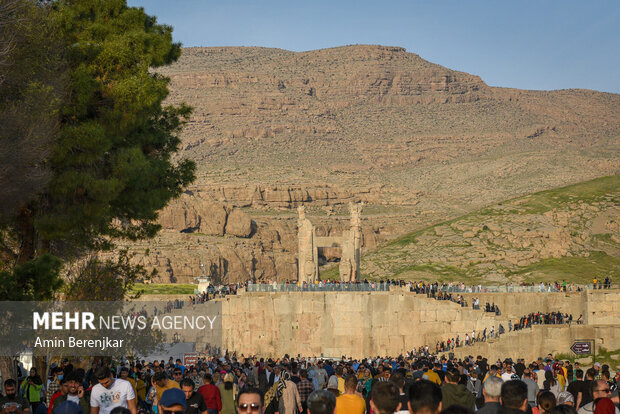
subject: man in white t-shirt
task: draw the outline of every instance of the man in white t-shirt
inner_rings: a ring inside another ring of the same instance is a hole
[[[505,369],[505,373],[501,374],[501,378],[504,382],[512,380],[518,380],[520,379],[517,374],[513,372],[511,364],[507,364]]]
[[[114,379],[108,367],[100,367],[95,374],[99,384],[95,385],[91,392],[90,404],[91,408],[90,414],[109,414],[111,410],[117,407],[121,407],[128,408],[132,414],[137,414],[135,393],[133,387],[130,382],[122,379]]]

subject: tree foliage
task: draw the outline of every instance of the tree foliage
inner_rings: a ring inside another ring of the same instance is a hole
[[[180,195],[183,188],[194,179],[194,164],[188,160],[172,165],[171,155],[179,149],[180,140],[177,135],[191,111],[186,105],[162,107],[162,101],[167,97],[169,80],[148,69],[171,63],[180,56],[180,45],[172,42],[171,27],[157,24],[155,18],[146,15],[142,9],[127,7],[124,0],[64,0],[55,4],[55,15],[61,36],[67,42],[69,63],[71,68],[70,100],[63,109],[61,132],[51,159],[54,175],[42,202],[45,213],[36,218],[35,226],[43,239],[61,241],[67,246],[95,248],[108,247],[109,238],[125,237],[133,240],[154,236],[159,227],[155,222],[158,212],[172,198]]]
[[[1,0],[0,5],[0,195],[0,223],[5,225],[41,191],[51,179],[51,170],[45,161],[49,158],[55,138],[60,126],[60,107],[65,96],[67,81],[67,68],[63,58],[64,53],[62,43],[57,34],[48,9],[28,0]]]
[[[133,240],[153,237],[159,229],[156,221],[158,212],[171,199],[180,195],[184,187],[194,180],[195,165],[189,160],[172,161],[172,155],[179,149],[180,141],[178,134],[192,112],[188,105],[164,106],[163,102],[168,95],[168,79],[153,72],[152,68],[173,63],[181,54],[180,44],[172,43],[172,27],[158,24],[155,18],[146,14],[143,9],[128,7],[124,0],[57,0],[49,4],[49,23],[62,43],[62,55],[68,71],[66,93],[57,116],[58,130],[46,160],[50,175],[46,185],[33,200],[14,211],[11,219],[0,234],[10,235],[0,242],[0,269],[10,270],[48,253],[69,261],[112,247],[115,239],[122,238]],[[6,252],[11,250],[16,253],[12,258]]]
[[[67,277],[68,281],[65,292],[65,300],[76,301],[123,301],[136,282],[148,281],[155,275],[155,271],[150,273],[141,265],[132,265],[131,260],[133,255],[124,249],[119,252],[116,260],[101,260],[94,255],[78,264],[68,271]],[[139,294],[132,297],[134,300]]]
[[[62,266],[62,261],[58,258],[49,254],[43,254],[42,256],[15,267],[10,271],[0,271],[0,300],[5,301],[40,301],[49,300],[53,298],[55,292],[62,286],[63,282],[60,277],[60,273]]]

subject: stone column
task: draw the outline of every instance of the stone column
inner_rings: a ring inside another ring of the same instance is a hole
[[[303,205],[298,207],[298,281],[301,282],[313,283],[317,276],[317,263],[315,257],[317,253],[314,244],[314,228],[311,222],[305,217],[305,208]]]
[[[351,281],[360,281],[361,242],[361,212],[363,205],[362,203],[358,204],[350,204],[351,218],[350,225],[351,223],[350,238],[352,245],[353,255],[352,262]]]

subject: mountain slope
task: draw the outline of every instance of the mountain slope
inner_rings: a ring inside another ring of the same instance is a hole
[[[295,278],[296,232],[296,206],[306,204],[308,215],[325,234],[336,234],[347,226],[347,203],[363,201],[363,247],[368,252],[380,243],[435,223],[456,217],[504,200],[620,172],[620,95],[583,90],[533,91],[489,87],[479,77],[436,65],[398,47],[359,45],[298,53],[268,48],[187,48],[176,64],[159,70],[171,79],[170,102],[187,101],[196,111],[182,135],[183,155],[198,162],[198,178],[187,195],[161,214],[165,230],[154,242],[133,246],[137,249],[150,249],[151,256],[138,259],[161,270],[161,281],[187,281],[201,273],[201,261],[216,276],[227,280]],[[337,251],[326,250],[322,256],[326,261],[337,260]]]
[[[547,281],[566,280],[571,282],[590,283],[592,278],[610,276],[615,280],[620,274],[620,174],[514,199],[400,237],[364,256],[362,266],[366,276],[411,279],[489,281]]]

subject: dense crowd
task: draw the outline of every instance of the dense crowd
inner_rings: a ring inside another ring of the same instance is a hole
[[[551,325],[562,324],[570,324],[573,322],[573,318],[572,314],[564,313],[558,311],[556,312],[543,313],[541,312],[532,313],[523,316],[517,321],[515,323],[513,328],[512,321],[509,321],[509,331],[514,330],[521,330],[526,328],[530,328],[534,325],[553,324]],[[579,316],[578,322],[582,321],[582,315]]]
[[[483,414],[617,414],[619,372],[612,377],[608,365],[596,364],[584,373],[579,364],[556,360],[550,355],[527,364],[521,359],[514,361],[508,359],[491,362],[484,358],[449,359],[432,356],[426,349],[393,358],[346,359],[334,360],[284,356],[278,359],[237,356],[199,358],[192,366],[184,366],[181,360],[141,361],[123,364],[95,362],[88,370],[76,368],[67,360],[52,365],[48,380],[44,383],[34,367],[27,377],[18,381],[11,379],[4,381],[4,394],[0,399],[1,413],[68,414],[230,414],[238,413],[383,414],[401,413],[430,414],[470,414],[477,411]]]

